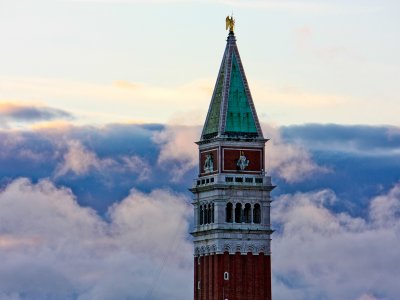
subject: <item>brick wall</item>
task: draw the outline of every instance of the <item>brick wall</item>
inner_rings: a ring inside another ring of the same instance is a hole
[[[227,253],[204,256],[200,256],[200,264],[198,264],[198,260],[196,256],[194,262],[195,281],[194,286],[194,300],[200,300],[271,300],[271,263],[270,256],[262,254],[256,256],[251,253],[242,256],[240,253],[232,254]],[[225,271],[229,273],[229,279],[225,281],[224,276]],[[198,289],[198,281],[200,281],[200,289]]]

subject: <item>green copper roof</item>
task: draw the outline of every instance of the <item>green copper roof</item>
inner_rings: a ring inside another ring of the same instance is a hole
[[[232,63],[230,81],[230,85],[228,102],[228,106],[226,118],[226,123],[225,132],[248,133],[257,133],[257,130],[248,99],[247,98],[246,92],[243,81],[235,54],[233,52]]]
[[[209,115],[206,123],[203,130],[203,135],[207,135],[207,136],[219,133],[218,132],[219,123],[220,117],[220,111],[222,99],[223,87],[224,77],[225,71],[224,62],[223,60],[221,70],[219,74],[214,93],[211,104],[210,103]]]
[[[236,39],[232,31],[230,32],[219,72],[207,116],[203,130],[201,140],[207,140],[215,137],[226,138],[264,138],[259,123],[240,57],[236,44]]]

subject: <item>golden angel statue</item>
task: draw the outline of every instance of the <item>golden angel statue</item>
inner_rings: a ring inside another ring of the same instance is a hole
[[[229,32],[234,32],[235,20],[233,17],[234,16],[227,16],[226,19],[226,29],[227,31],[229,27]]]

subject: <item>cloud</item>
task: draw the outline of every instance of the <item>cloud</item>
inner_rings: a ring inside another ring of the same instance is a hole
[[[309,123],[318,123],[323,124],[336,123],[357,125],[362,124],[368,124],[377,126],[389,124],[398,126],[399,122],[397,117],[394,112],[399,110],[398,103],[391,97],[397,93],[371,98],[367,95],[352,95],[337,91],[335,92],[320,91],[310,88],[305,88],[296,83],[278,86],[276,82],[265,80],[253,80],[251,86],[251,90],[260,119],[269,122],[277,122],[284,125],[293,125]],[[349,64],[359,59],[356,54],[346,53],[346,50],[335,46],[322,48],[317,54],[325,59],[332,65],[332,56],[340,57],[343,65]],[[385,112],[379,115],[375,113],[383,102],[385,103]],[[363,106],[363,114],[359,114],[359,108]],[[311,55],[310,59],[315,60],[316,55]]]
[[[0,193],[0,258],[2,262],[0,287],[2,299],[152,299],[188,299],[192,293],[192,246],[187,237],[191,209],[188,198],[170,191],[160,190],[144,193],[134,190],[122,201],[109,207],[107,221],[98,216],[94,210],[80,206],[69,189],[56,186],[48,180],[43,180],[33,185],[28,179],[18,179],[6,186]],[[398,252],[400,221],[398,214],[400,203],[400,183],[389,191],[372,199],[369,209],[371,216],[365,219],[351,216],[343,212],[335,213],[328,209],[329,205],[339,200],[331,190],[281,195],[273,203],[272,215],[277,231],[273,236],[273,297],[280,299],[353,299],[362,300],[395,299],[400,292],[397,282],[399,275]]]
[[[332,191],[328,190],[280,196],[274,203],[272,210],[272,217],[278,229],[273,238],[273,262],[275,295],[290,295],[291,299],[394,299],[399,295],[400,291],[397,281],[400,275],[400,263],[398,259],[398,245],[400,241],[399,231],[400,227],[399,209],[400,201],[400,184],[396,184],[388,193],[371,199],[369,209],[370,217],[365,219],[351,216],[344,212],[333,213],[328,207],[333,202],[340,201]]]
[[[152,141],[160,146],[160,151],[157,162],[162,168],[167,169],[171,172],[171,176],[169,179],[172,181],[180,181],[185,174],[190,170],[196,167],[198,163],[198,148],[194,142],[199,140],[201,128],[197,126],[167,126],[165,129],[154,134]]]
[[[26,131],[0,130],[0,236],[0,299],[56,299],[135,299],[132,290],[141,298],[188,299],[192,293],[192,248],[187,235],[191,210],[187,205],[189,200],[177,191],[186,192],[197,172],[197,147],[193,142],[200,137],[200,126],[112,124],[103,127],[74,126]],[[400,184],[392,186],[399,178],[399,162],[395,153],[399,146],[397,128],[380,126],[311,125],[280,127],[263,124],[264,135],[271,139],[266,145],[266,154],[275,161],[268,161],[268,171],[278,183],[272,209],[275,232],[273,236],[273,294],[278,299],[395,299],[400,292],[395,281],[400,277],[398,261],[400,199]],[[52,176],[64,165],[69,166],[61,177]],[[34,184],[27,179],[14,179],[21,176],[29,176]],[[329,166],[330,173],[324,173],[324,166]],[[303,181],[295,182],[297,173]],[[51,177],[53,182],[40,178]]]
[[[325,167],[320,166],[313,161],[309,152],[303,146],[285,141],[281,136],[279,128],[267,124],[263,124],[264,135],[271,139],[267,144],[266,149],[266,157],[267,171],[278,176],[288,182],[300,182],[305,180],[311,176],[320,173],[326,173],[330,171]],[[167,169],[172,173],[171,181],[180,181],[187,172],[198,165],[198,148],[193,142],[199,139],[201,127],[172,125],[167,127],[161,131],[154,134],[153,141],[161,146],[157,162],[162,168]]]
[[[198,125],[202,123],[211,97],[215,78],[210,76],[182,84],[167,86],[121,80],[114,81],[109,83],[96,83],[37,78],[1,78],[3,97],[23,99],[39,99],[49,107],[56,107],[74,114],[73,124],[104,124],[104,119],[108,122],[131,123],[166,123],[176,116],[190,115],[190,118],[184,118],[187,125]],[[260,119],[287,124],[299,124],[307,122],[323,123],[336,122],[351,124],[358,123],[379,124],[398,124],[398,119],[398,103],[392,99],[375,98],[369,99],[366,107],[366,98],[351,96],[342,93],[330,93],[306,89],[295,85],[277,86],[276,83],[263,80],[254,80],[251,85],[258,112],[267,112],[259,115]],[[377,115],[376,110],[385,100],[385,113]],[[362,105],[364,107],[363,114],[354,119],[354,116]],[[336,53],[338,49],[330,48],[326,53]],[[302,109],[302,114],[297,113]],[[341,109],[345,106],[346,110]]]
[[[269,112],[273,111],[277,108],[284,109],[286,114],[292,111],[297,115],[299,111],[295,108],[301,108],[325,111],[326,116],[326,109],[337,109],[337,106],[351,103],[356,100],[346,95],[323,93],[305,89],[295,86],[287,86],[279,87],[275,86],[270,83],[257,80],[254,83],[254,91],[255,99],[267,99],[269,100],[258,103],[256,103],[257,111],[265,111]],[[296,121],[300,123],[304,123],[306,119],[301,121],[303,122]],[[294,115],[292,120],[296,120]]]
[[[2,90],[4,97],[34,98],[39,99],[49,106],[54,107],[60,107],[64,110],[73,111],[75,116],[74,124],[104,124],[104,120],[111,122],[137,123],[166,122],[175,114],[190,111],[200,111],[206,114],[207,103],[204,99],[209,99],[212,92],[209,87],[213,84],[211,79],[194,80],[181,85],[169,86],[164,86],[119,80],[104,84],[85,82],[60,80],[47,78],[2,78]],[[95,113],[92,107],[96,107]],[[190,101],[187,100],[190,94]]]
[[[75,140],[67,141],[68,148],[67,152],[63,156],[64,160],[56,172],[56,177],[66,175],[69,171],[77,175],[83,175],[88,173],[91,169],[95,169],[99,171],[115,166],[115,161],[111,159],[99,159],[95,153],[86,149],[79,141]]]
[[[92,171],[101,173],[120,172],[131,172],[138,175],[138,181],[148,180],[151,173],[151,168],[144,159],[137,155],[124,155],[122,156],[99,158],[96,153],[87,149],[79,140],[66,140],[67,150],[63,155],[63,160],[58,165],[55,171],[55,178],[60,177],[70,173],[80,176],[88,175]]]
[[[198,148],[194,142],[200,138],[201,126],[187,126],[152,124],[111,124],[104,126],[74,126],[50,127],[31,130],[0,130],[0,187],[18,177],[27,177],[37,180],[41,178],[52,178],[57,184],[68,185],[78,197],[79,204],[91,206],[102,214],[115,199],[121,199],[127,195],[132,187],[148,192],[157,187],[167,187],[182,192],[192,185],[192,180],[196,178],[198,170]],[[275,195],[330,187],[343,200],[334,204],[335,209],[346,209],[357,215],[364,210],[369,198],[387,189],[395,182],[400,181],[398,153],[400,148],[399,135],[395,134],[394,127],[329,125],[316,124],[297,126],[276,126],[266,123],[263,127],[265,136],[272,139],[266,143],[266,170],[272,177],[274,183],[278,185]]]
[[[388,194],[376,197],[371,203],[370,210],[370,217],[373,222],[377,226],[382,227],[393,228],[399,225],[400,209],[400,183],[394,187],[394,188],[390,190]]]
[[[148,194],[132,190],[129,196],[109,209],[109,222],[104,221],[92,209],[80,207],[70,189],[57,187],[51,182],[45,179],[33,185],[28,179],[17,179],[0,192],[0,247],[0,258],[3,263],[0,269],[0,289],[5,296],[14,299],[142,299],[149,295],[151,299],[186,299],[190,297],[192,284],[181,284],[190,281],[192,262],[192,246],[187,240],[189,208],[187,199],[181,195],[163,190],[156,190]]]
[[[130,155],[132,156],[125,156],[121,157],[123,165],[123,168],[134,173],[138,174],[138,180],[141,181],[149,179],[152,173],[150,165],[142,158],[140,156],[134,155]]]
[[[356,299],[359,300],[377,300],[379,299],[369,294],[364,294],[360,297]]]
[[[23,176],[35,180],[48,177],[58,183],[69,186],[79,198],[80,203],[93,207],[101,213],[105,212],[110,203],[127,195],[132,187],[138,187],[142,190],[149,191],[155,186],[161,186],[160,181],[164,181],[165,176],[156,164],[158,149],[151,139],[153,133],[161,129],[162,125],[111,124],[106,126],[97,127],[86,126],[51,127],[32,130],[8,130],[0,131],[0,187],[15,178]]]
[[[313,149],[317,151],[332,151],[362,155],[373,156],[398,154],[400,150],[400,128],[395,126],[380,126],[358,125],[322,124],[306,124],[302,125],[283,126],[281,130],[284,137],[296,143],[300,143],[309,149]]]
[[[53,120],[64,119],[73,119],[73,115],[68,112],[63,110],[50,107],[34,105],[26,105],[11,103],[0,102],[0,117],[1,121],[0,125],[5,126],[8,124],[6,123],[11,121],[20,122],[33,122]]]
[[[119,80],[117,81],[116,81],[112,84],[115,86],[123,89],[134,90],[139,88],[143,86],[139,84],[134,82],[131,82],[123,80]]]
[[[295,182],[301,182],[314,175],[319,173],[322,174],[329,172],[328,168],[321,166],[314,162],[309,152],[302,145],[286,141],[282,138],[281,133],[279,128],[268,124],[262,124],[264,135],[271,140],[266,143],[266,166],[267,170],[278,176],[288,182],[294,183]]]

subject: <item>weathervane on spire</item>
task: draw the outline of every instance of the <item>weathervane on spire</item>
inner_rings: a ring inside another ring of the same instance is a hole
[[[234,32],[235,20],[233,17],[233,15],[231,16],[227,16],[226,19],[226,29],[227,31],[229,27],[229,32]]]

